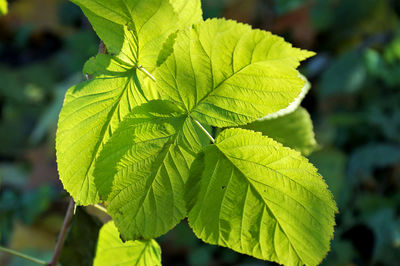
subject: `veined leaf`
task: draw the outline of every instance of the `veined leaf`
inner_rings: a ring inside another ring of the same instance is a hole
[[[180,26],[177,21],[182,17],[175,13],[174,8],[183,12],[182,18],[188,23],[192,23],[186,16],[190,14],[197,14],[199,6],[197,0],[185,5],[186,1],[172,5],[166,0],[135,0],[131,1],[123,0],[111,1],[89,0],[74,0],[75,3],[81,6],[99,35],[105,42],[109,50],[117,55],[100,55],[88,61],[85,67],[85,72],[93,75],[93,79],[75,86],[68,91],[60,116],[57,135],[57,153],[59,174],[65,189],[70,193],[78,204],[85,205],[93,204],[99,201],[98,193],[94,184],[93,171],[94,162],[102,148],[123,118],[136,106],[158,97],[158,94],[150,84],[149,71],[154,70],[163,43],[171,33],[176,31]],[[194,16],[192,21],[197,22],[200,17]],[[149,70],[144,70],[139,65],[147,66]]]
[[[190,26],[197,23],[201,22],[203,20],[202,13],[201,5],[201,1],[197,0],[169,0],[172,5],[173,6],[176,13],[179,14],[179,25],[186,26]]]
[[[209,125],[221,127],[245,124],[289,106],[300,93],[305,83],[296,69],[301,61],[313,55],[313,53],[294,48],[281,38],[264,31],[252,30],[250,26],[220,19],[212,19],[196,25],[191,29],[179,32],[174,45],[174,51],[156,73],[157,82],[166,99],[172,100],[180,104],[194,118]]]
[[[125,72],[120,72],[118,76],[110,72],[105,74],[97,75],[95,79],[79,84],[69,89],[66,95],[63,107],[59,117],[56,144],[58,168],[64,187],[73,197],[77,204],[87,205],[95,203],[99,201],[98,193],[94,183],[93,173],[94,167],[94,163],[100,151],[118,125],[122,118],[130,112],[133,107],[145,102],[145,98],[140,94],[141,88],[139,82],[139,75],[143,74],[135,70],[131,70],[125,69]],[[110,70],[122,70],[123,67],[112,61],[109,66]],[[107,60],[107,56],[98,56],[98,60]]]
[[[161,265],[161,250],[158,244],[155,240],[135,241],[127,241],[123,243],[119,236],[118,230],[112,221],[104,225],[100,230],[96,254],[93,266],[100,266],[127,265],[146,266],[152,265],[156,266]]]
[[[186,26],[190,26],[194,24],[199,23],[203,20],[202,16],[201,1],[189,1],[173,0],[169,0],[174,7],[174,9],[179,16],[180,24],[183,25],[182,30]],[[177,32],[170,35],[164,44],[157,61],[157,66],[159,66],[172,54],[173,50],[174,43],[177,36]]]
[[[193,163],[190,179],[187,183],[187,198],[189,213],[189,223],[198,237],[208,243],[221,245],[252,256],[286,265],[318,265],[329,249],[329,242],[333,235],[334,213],[338,210],[324,181],[311,164],[297,152],[285,147],[271,139],[255,132],[241,129],[229,129],[222,132],[216,140],[216,145],[207,146]]]
[[[8,4],[6,0],[0,0],[0,16],[7,14],[8,10]]]
[[[257,121],[241,127],[243,128],[261,132],[264,135],[270,137],[286,146],[299,151],[305,155],[309,155],[317,146],[317,144],[313,130],[313,125],[309,113],[304,108],[300,107],[293,112],[283,116],[273,119]]]
[[[302,77],[306,83],[305,84],[301,90],[301,92],[298,96],[289,106],[274,113],[268,115],[258,120],[268,120],[277,118],[283,116],[287,115],[295,111],[300,105],[302,101],[309,91],[311,87],[311,85],[309,81],[302,75],[300,75],[301,79]]]
[[[111,1],[89,0],[71,0],[75,3],[80,6],[91,23],[96,32],[106,45],[109,51],[127,63],[134,66],[141,65],[145,67],[148,71],[153,71],[155,67],[159,52],[164,42],[170,34],[181,28],[189,26],[202,20],[201,14],[201,5],[200,0],[123,0]]]
[[[187,215],[183,196],[184,192],[184,185],[189,175],[189,168],[197,153],[201,148],[204,140],[200,138],[190,118],[179,108],[173,103],[162,101],[152,101],[134,109],[132,113],[127,116],[105,146],[95,166],[95,181],[101,196],[106,202],[107,210],[114,220],[122,235],[126,239],[136,239],[141,238],[148,239],[160,236],[168,231]]]

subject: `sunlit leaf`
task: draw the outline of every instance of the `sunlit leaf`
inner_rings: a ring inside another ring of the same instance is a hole
[[[176,7],[171,5],[169,1],[161,0],[155,0],[143,1],[139,0],[131,1],[120,0],[116,1],[74,0],[82,8],[100,37],[106,44],[108,51],[116,55],[99,55],[87,62],[84,72],[92,77],[92,79],[71,88],[67,93],[59,119],[57,137],[57,148],[58,168],[64,187],[73,197],[78,204],[86,205],[95,203],[100,201],[93,179],[93,166],[103,146],[115,130],[120,122],[134,107],[146,102],[150,99],[157,98],[158,93],[148,84],[154,82],[152,77],[149,73],[155,69],[158,57],[163,44],[169,35],[179,29],[182,25],[177,22],[182,17],[175,12],[174,8],[183,11],[185,23],[192,23],[187,14],[198,14],[192,17],[194,23],[199,20],[199,3],[195,2],[184,5],[175,3]]]
[[[270,137],[286,146],[299,151],[306,155],[310,154],[317,146],[314,134],[312,121],[307,111],[304,108],[300,107],[293,112],[283,116],[273,119],[264,120],[260,121],[256,121],[250,124],[243,126],[243,128],[261,132],[266,136]]]
[[[187,197],[189,213],[189,223],[196,235],[207,243],[220,245],[261,259],[273,261],[286,265],[318,265],[329,249],[329,244],[333,235],[334,215],[337,210],[331,194],[323,180],[314,167],[299,153],[283,146],[271,139],[249,130],[237,129],[229,129],[222,132],[218,137],[215,145],[210,145],[203,150],[193,164],[190,178],[187,184]]]
[[[107,210],[114,220],[122,235],[125,239],[152,238],[160,236],[168,231],[186,216],[185,202],[183,198],[184,186],[189,174],[189,169],[196,154],[202,147],[202,140],[197,133],[193,122],[183,111],[174,104],[162,101],[152,101],[137,108],[125,118],[118,129],[105,146],[96,164],[95,171],[95,181],[101,196],[107,203]]]
[[[161,266],[161,250],[158,244],[155,240],[131,241],[122,242],[120,238],[118,230],[112,221],[104,225],[100,230],[95,259],[93,265],[96,266],[130,265],[143,266]]]
[[[179,32],[174,45],[174,52],[158,70],[156,76],[159,87],[165,98],[179,103],[194,118],[203,123],[219,127],[245,124],[289,106],[299,95],[305,83],[296,69],[301,61],[313,55],[313,53],[295,48],[281,38],[264,31],[252,30],[250,26],[222,19],[213,19],[196,25],[191,29]]]

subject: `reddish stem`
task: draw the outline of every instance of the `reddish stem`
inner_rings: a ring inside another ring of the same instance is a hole
[[[73,199],[71,197],[68,207],[66,215],[64,219],[63,225],[59,234],[55,250],[53,257],[51,261],[48,265],[51,266],[57,266],[61,251],[63,247],[67,233],[70,224],[72,220],[72,218],[74,214],[75,203]]]

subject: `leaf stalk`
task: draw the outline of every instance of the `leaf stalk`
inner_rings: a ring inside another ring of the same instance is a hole
[[[154,76],[149,72],[141,65],[140,64],[137,68],[143,72],[150,78],[155,82],[156,82],[156,80]]]
[[[105,213],[105,214],[109,214],[108,213],[106,208],[99,204],[94,204],[96,205],[92,205],[93,207]]]
[[[192,118],[193,120],[200,128],[207,136],[212,142],[213,143],[215,143],[215,140],[209,132],[202,126],[200,122],[195,119]]]

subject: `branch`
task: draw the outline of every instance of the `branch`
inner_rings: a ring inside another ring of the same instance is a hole
[[[72,198],[71,198],[69,203],[68,208],[64,221],[63,225],[59,234],[58,239],[53,257],[51,261],[48,265],[51,266],[57,266],[61,251],[63,247],[67,233],[70,224],[73,216],[74,214],[75,204]]]

